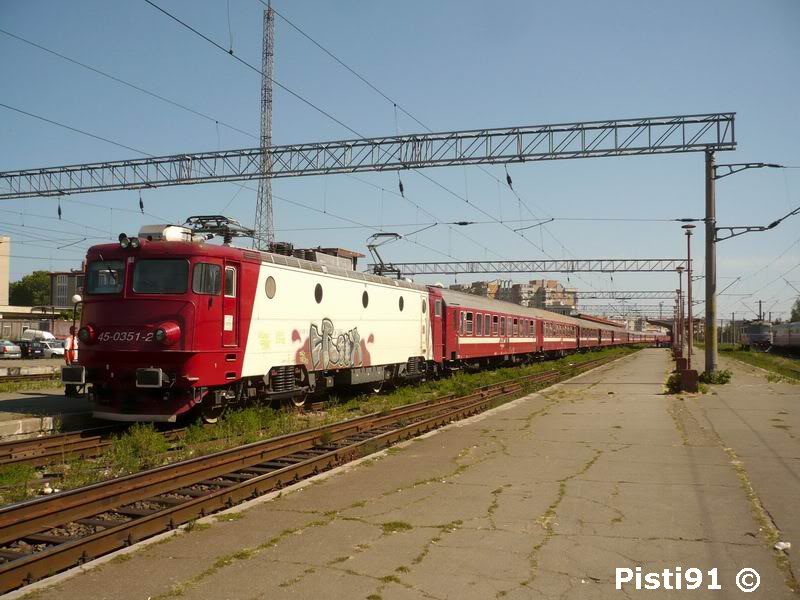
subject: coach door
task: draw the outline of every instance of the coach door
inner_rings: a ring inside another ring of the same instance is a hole
[[[240,272],[239,263],[235,263],[226,261],[223,276],[223,297],[222,342],[224,347],[233,347],[238,345],[239,317],[238,303],[239,289],[239,276]]]
[[[432,296],[433,301],[432,338],[434,360],[439,361],[443,360],[444,356],[444,346],[445,324],[443,301],[441,297]]]

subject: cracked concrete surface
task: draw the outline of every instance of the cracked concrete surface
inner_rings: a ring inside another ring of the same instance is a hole
[[[754,567],[761,574],[761,586],[750,598],[793,598],[793,560],[771,550],[774,533],[800,547],[800,520],[794,515],[800,484],[800,454],[794,428],[798,426],[797,387],[767,383],[763,376],[736,368],[733,385],[716,388],[712,394],[692,397],[664,396],[663,385],[669,366],[666,350],[648,349],[405,446],[352,469],[246,510],[243,517],[180,535],[37,592],[38,598],[184,598],[188,599],[327,598],[401,599],[406,598],[564,598],[663,597],[669,593],[614,589],[615,567],[641,567],[644,572],[680,567],[718,568],[722,591],[712,592],[715,598],[741,597],[732,579],[742,567]],[[713,595],[699,590],[695,597]]]

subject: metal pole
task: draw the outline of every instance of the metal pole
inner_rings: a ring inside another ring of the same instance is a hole
[[[705,240],[706,247],[705,266],[705,300],[706,304],[705,311],[706,337],[705,346],[705,371],[710,374],[717,370],[718,356],[716,290],[716,269],[715,240],[716,230],[715,207],[715,158],[713,150],[707,150],[705,156],[706,193]]]
[[[691,255],[691,229],[686,229],[687,243],[687,299],[688,321],[688,330],[687,368],[692,369],[692,356],[693,334],[692,301],[692,278]]]
[[[683,269],[679,267],[675,270],[677,270],[679,278],[678,299],[678,307],[679,347],[679,356],[683,356],[683,349],[685,337],[684,328],[684,306],[682,286],[682,275]]]
[[[731,322],[731,337],[730,341],[732,345],[736,343],[735,338],[735,311],[730,314],[732,315]]]

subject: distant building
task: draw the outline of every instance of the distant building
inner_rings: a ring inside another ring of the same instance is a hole
[[[71,309],[73,305],[72,298],[75,294],[82,294],[84,283],[84,271],[82,269],[65,272],[50,272],[50,293],[51,305],[58,309]]]
[[[525,306],[544,309],[562,314],[569,314],[575,311],[576,305],[576,290],[566,288],[558,280],[535,280],[524,283],[515,283],[510,280],[495,280],[491,281],[479,281],[467,284],[459,284],[451,285],[450,289],[516,303]]]
[[[521,305],[569,315],[576,310],[576,291],[565,287],[562,283],[556,280],[532,280],[525,283],[519,283],[512,286],[510,300]]]
[[[494,280],[490,281],[479,281],[463,284],[454,284],[448,287],[452,290],[495,299],[504,299],[511,300],[503,296],[510,296],[510,290],[513,282],[509,280]]]

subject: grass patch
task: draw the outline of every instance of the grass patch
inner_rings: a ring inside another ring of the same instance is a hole
[[[787,381],[794,383],[800,381],[800,358],[782,355],[771,352],[765,352],[753,350],[744,350],[741,346],[734,344],[719,344],[718,350],[721,355],[727,356],[748,364],[768,371],[775,376],[783,377]],[[700,348],[704,348],[702,344],[698,344]],[[770,380],[768,375],[768,380],[773,382],[779,380]]]
[[[400,521],[393,521],[389,522],[385,522],[381,524],[382,529],[384,534],[389,534],[397,532],[405,531],[413,529],[412,525],[406,522]]]
[[[30,488],[37,480],[35,468],[29,465],[21,464],[8,466],[0,470],[0,496],[4,504],[17,502],[28,498],[31,492]]]
[[[718,370],[712,373],[705,371],[699,375],[699,383],[718,385],[728,384],[731,381],[732,375],[731,371],[724,369],[722,370]]]
[[[52,379],[30,381],[22,381],[16,382],[0,383],[0,393],[12,393],[26,391],[33,391],[49,389],[63,389],[63,385],[59,377],[55,377]]]
[[[114,437],[110,446],[103,456],[108,468],[118,475],[122,475],[136,472],[158,466],[165,462],[164,456],[168,449],[168,444],[164,436],[150,424],[141,424],[137,423],[132,426],[122,435]]]
[[[681,392],[681,378],[679,373],[675,372],[670,375],[667,380],[665,384],[666,390],[668,394],[676,394]]]
[[[218,522],[231,522],[243,519],[244,518],[244,514],[240,512],[235,513],[228,513],[215,516],[215,520]]]

